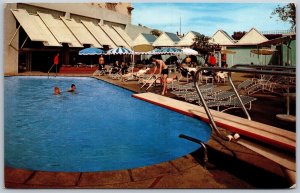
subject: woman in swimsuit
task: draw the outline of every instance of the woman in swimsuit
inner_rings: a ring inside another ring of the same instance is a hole
[[[152,59],[155,64],[156,64],[154,70],[154,74],[156,71],[158,66],[159,68],[159,73],[162,74],[162,78],[161,76],[162,81],[161,81],[163,85],[162,94],[163,96],[166,92],[167,94],[167,85],[168,71],[168,67],[162,60],[156,59],[154,56]]]

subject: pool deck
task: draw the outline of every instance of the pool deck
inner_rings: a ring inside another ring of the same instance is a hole
[[[288,188],[292,184],[287,180],[285,170],[282,170],[282,161],[290,170],[295,170],[295,164],[292,159],[296,157],[294,152],[295,144],[295,132],[280,129],[273,126],[268,126],[262,123],[257,123],[251,122],[251,124],[259,125],[262,133],[251,132],[266,138],[265,132],[272,132],[280,138],[267,137],[278,142],[276,147],[270,147],[255,143],[250,140],[253,134],[249,136],[249,131],[243,133],[240,126],[234,126],[237,124],[248,125],[242,118],[231,115],[213,111],[213,113],[216,117],[217,124],[222,126],[227,125],[232,125],[233,131],[238,132],[242,135],[240,143],[236,143],[220,140],[214,133],[211,140],[207,143],[208,155],[208,159],[207,168],[204,168],[201,158],[202,151],[197,151],[177,159],[155,165],[125,170],[106,172],[52,172],[34,171],[5,167],[5,188],[88,188],[119,189],[172,188],[201,188],[215,189],[234,188]],[[195,107],[191,104],[180,101],[166,97],[151,93],[143,93],[141,94],[136,94],[139,98],[152,96],[153,103],[158,103],[158,101],[172,101],[176,107],[172,106],[172,110],[186,108],[188,113],[195,114],[202,119],[208,121],[203,109],[190,110]],[[121,82],[120,80],[114,80],[110,79],[105,76],[96,77],[97,78],[133,91],[137,93],[145,92],[140,89],[136,81]],[[286,154],[281,149],[288,148],[288,155],[289,159],[285,159],[280,153]],[[48,75],[45,73],[23,73],[19,75]],[[275,151],[279,158],[275,158],[273,153],[270,157],[265,153]],[[160,106],[170,106],[169,102],[164,103]],[[65,74],[68,76],[79,76],[74,74]],[[80,74],[80,76],[90,76],[90,74]],[[221,128],[222,133],[229,132]]]

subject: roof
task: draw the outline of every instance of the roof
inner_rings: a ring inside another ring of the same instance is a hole
[[[193,31],[191,31],[187,33],[177,44],[177,46],[189,47],[193,45],[192,44],[196,41],[194,39],[198,36],[202,35],[201,34],[197,32]]]
[[[169,33],[167,32],[163,32],[153,43],[152,45],[156,47],[169,47],[176,46],[176,43],[178,43],[180,39],[178,38],[176,34]]]
[[[197,32],[193,31],[189,31],[192,33],[198,36],[201,36],[201,34]]]
[[[157,38],[157,37],[151,34],[149,34],[141,33],[148,42],[152,44]]]
[[[133,25],[131,24],[127,24],[125,30],[127,33],[131,38],[132,39],[134,40],[140,33],[150,34],[153,29],[142,26]]]
[[[257,30],[254,28],[253,28],[245,34],[236,44],[237,45],[256,45],[263,42],[268,41],[268,39],[262,34]]]
[[[291,40],[296,40],[296,34],[292,34],[290,35],[286,35],[282,37],[278,38],[277,38],[263,42],[257,45],[261,46],[274,45],[283,44],[289,42]]]
[[[232,37],[228,35],[228,33],[223,30],[218,30],[212,37],[210,41],[211,43],[215,43],[221,45],[234,45],[235,43],[235,42]]]
[[[172,41],[176,43],[176,42],[180,41],[180,39],[177,35],[173,33],[165,32],[166,35],[169,36]]]

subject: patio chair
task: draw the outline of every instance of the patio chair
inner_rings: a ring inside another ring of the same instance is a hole
[[[179,81],[183,79],[186,79],[186,82],[189,82],[190,78],[192,80],[194,75],[193,71],[191,72],[187,71],[189,70],[181,66],[177,66],[177,67],[180,72],[180,74]]]
[[[223,81],[225,84],[226,80],[227,76],[228,78],[228,72],[217,72],[216,75],[218,84],[219,83]]]

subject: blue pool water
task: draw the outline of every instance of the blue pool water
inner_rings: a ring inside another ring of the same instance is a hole
[[[207,124],[195,119],[131,97],[132,92],[92,78],[54,77],[5,77],[4,81],[5,85],[4,111],[5,123],[5,165],[18,168],[46,171],[84,172],[93,171],[107,171],[132,168],[155,164],[175,159],[196,150],[199,145],[178,137],[179,134],[185,134],[206,141],[210,138],[211,132]],[[77,94],[65,92],[73,82],[77,85]],[[64,92],[60,95],[53,95],[53,86],[58,86]]]

